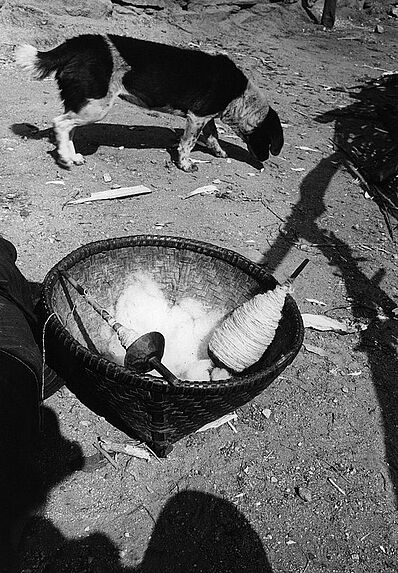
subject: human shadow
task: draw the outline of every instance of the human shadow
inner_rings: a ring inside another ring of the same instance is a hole
[[[73,571],[128,573],[185,573],[193,571],[200,573],[273,573],[263,546],[258,535],[240,511],[230,502],[208,493],[192,490],[185,490],[175,495],[168,500],[161,511],[151,531],[147,533],[150,539],[141,562],[138,566],[127,567],[123,566],[116,545],[103,533],[97,532],[78,539],[66,539],[52,524],[45,520],[37,521],[36,526],[37,535],[30,542],[30,548],[48,546],[50,540],[51,549],[45,557],[45,573],[67,573]],[[130,544],[132,553],[137,554],[136,540],[132,534]],[[133,522],[128,530],[134,532],[137,524]],[[30,564],[28,558],[23,565],[27,568]]]
[[[7,508],[0,518],[2,530],[7,531],[8,508],[11,508],[11,517],[16,519],[12,526],[11,537],[0,535],[0,572],[5,573],[15,573],[21,569],[21,547],[25,531],[36,518],[32,517],[40,513],[44,507],[50,492],[56,485],[61,483],[70,475],[83,467],[84,460],[80,446],[74,442],[65,439],[60,433],[58,419],[54,411],[46,406],[42,406],[40,414],[41,424],[41,431],[37,440],[29,442],[29,446],[23,454],[23,464],[19,463],[14,466],[13,461],[15,456],[19,457],[21,452],[13,453],[10,449],[8,458],[2,460],[2,476],[6,470],[4,466],[9,465],[9,480],[7,484],[2,484],[0,495],[0,504],[2,508]],[[32,422],[24,416],[25,411],[10,413],[20,419],[21,431]],[[10,445],[14,443],[13,436],[7,436],[2,439],[7,440]]]
[[[243,515],[232,503],[211,494],[198,491],[188,490],[177,494],[167,501],[158,518],[142,563],[140,569],[141,573],[184,573],[191,571],[226,573],[272,573],[263,545],[258,535]]]
[[[171,160],[175,161],[177,146],[184,130],[151,125],[125,125],[106,123],[95,123],[79,127],[76,131],[74,138],[75,149],[85,157],[96,153],[100,147],[135,149],[139,150],[148,149],[164,149],[168,151]],[[20,137],[31,139],[47,139],[55,145],[53,130],[49,128],[41,130],[34,125],[27,123],[18,123],[11,126],[12,132]],[[262,167],[249,153],[245,148],[224,140],[220,140],[220,144],[230,158],[257,168]],[[207,154],[212,155],[210,151],[205,146],[200,144],[200,138],[193,151],[200,151]],[[54,156],[54,152],[49,152]]]
[[[360,269],[359,263],[370,258],[378,265],[376,246],[359,257],[348,244],[335,232],[331,232],[321,227],[320,218],[329,212],[325,202],[328,186],[338,169],[345,163],[347,151],[356,158],[356,162],[371,181],[376,181],[383,186],[385,195],[393,202],[396,198],[396,181],[397,163],[390,165],[397,155],[398,131],[398,111],[390,109],[397,96],[398,82],[396,77],[378,83],[366,84],[353,94],[354,103],[345,108],[333,110],[316,118],[319,122],[334,121],[334,141],[344,153],[337,151],[320,161],[305,177],[300,186],[300,197],[283,225],[279,234],[263,255],[262,263],[272,271],[278,266],[299,241],[304,241],[317,248],[344,283],[348,298],[351,302],[354,319],[368,323],[368,327],[359,333],[360,341],[356,350],[366,354],[383,421],[387,465],[394,492],[398,495],[398,411],[396,407],[398,396],[397,374],[398,370],[398,322],[390,311],[398,305],[381,287],[381,280],[386,271],[381,266],[371,278]],[[391,160],[386,162],[386,154]]]

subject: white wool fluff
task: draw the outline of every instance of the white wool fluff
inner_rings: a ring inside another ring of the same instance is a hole
[[[231,375],[226,369],[217,367],[214,367],[212,371],[211,372],[211,380],[214,381],[225,380],[231,377]]]
[[[210,381],[210,371],[213,367],[212,359],[202,359],[196,361],[189,365],[186,371],[182,373],[182,378],[186,380],[197,381]]]
[[[209,340],[215,328],[226,314],[225,310],[207,309],[202,302],[189,297],[184,298],[172,305],[166,298],[160,287],[149,273],[137,272],[128,278],[124,289],[116,304],[115,309],[108,309],[123,326],[135,330],[138,336],[151,331],[157,331],[163,334],[165,341],[165,351],[161,362],[179,378],[190,380],[210,380],[210,374],[214,366],[208,356],[207,349]],[[125,350],[121,345],[115,333],[109,333],[109,327],[105,324],[101,331],[102,337],[107,341],[102,353],[109,359],[122,365],[124,361]]]

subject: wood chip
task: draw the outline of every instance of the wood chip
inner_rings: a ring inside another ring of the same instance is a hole
[[[303,313],[302,316],[305,328],[312,328],[319,331],[334,331],[343,334],[347,334],[351,333],[356,332],[356,329],[350,326],[344,322],[331,318],[324,315],[319,315]]]
[[[70,201],[65,204],[69,205],[102,200],[122,198],[144,194],[152,193],[152,190],[147,187],[142,185],[130,187],[124,187],[103,191],[96,192],[92,193],[89,197],[82,198]]]
[[[303,151],[312,152],[321,153],[321,151],[317,149],[312,148],[305,146],[295,146],[295,148]]]
[[[102,447],[108,452],[123,453],[135,457],[142,459],[148,460],[150,459],[150,455],[148,451],[142,448],[129,444],[112,442],[104,439],[102,439],[101,442]]]
[[[201,194],[206,195],[214,194],[212,193],[218,192],[218,188],[214,185],[210,184],[202,187],[200,187],[191,192],[186,195],[186,196],[182,198],[185,199]]]
[[[221,425],[228,424],[228,423],[234,421],[232,420],[237,420],[237,415],[236,413],[232,413],[224,416],[216,420],[205,425],[197,430],[196,432],[201,432],[220,427]]]
[[[324,357],[328,356],[328,353],[324,350],[321,348],[314,345],[308,344],[304,343],[306,344],[303,344],[304,348],[309,352],[315,354],[319,356]]]
[[[327,306],[325,302],[315,299],[306,298],[305,300],[308,302],[310,302],[312,304],[322,306]]]

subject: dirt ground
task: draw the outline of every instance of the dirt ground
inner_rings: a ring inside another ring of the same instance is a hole
[[[77,470],[79,460],[97,453],[92,444],[100,437],[124,443],[128,437],[83,406],[65,386],[44,403],[46,430],[42,437],[48,496],[43,512],[29,521],[20,546],[24,573],[83,572],[97,573],[286,572],[391,573],[398,570],[398,521],[396,499],[398,484],[398,324],[391,311],[398,306],[398,253],[375,203],[368,199],[331,142],[337,130],[355,137],[327,112],[352,109],[353,101],[347,89],[397,69],[397,19],[387,17],[386,11],[372,14],[357,10],[341,10],[334,31],[326,32],[310,20],[298,4],[266,4],[228,15],[221,11],[193,14],[182,10],[124,14],[117,11],[105,18],[65,16],[5,3],[0,15],[0,77],[2,108],[0,123],[0,226],[2,234],[16,245],[20,270],[32,281],[42,281],[47,271],[62,257],[82,244],[102,238],[148,233],[191,237],[229,248],[268,266],[280,281],[307,256],[311,262],[297,283],[294,295],[301,311],[345,319],[359,328],[350,335],[306,329],[305,344],[293,364],[260,396],[237,411],[235,423],[182,439],[166,459],[141,460],[119,455],[116,468],[108,463]],[[86,156],[87,164],[65,171],[55,164],[49,126],[62,108],[54,81],[32,82],[13,62],[15,44],[29,41],[42,48],[54,45],[62,38],[89,31],[111,31],[175,44],[225,52],[265,90],[284,124],[286,144],[280,156],[269,160],[261,173],[252,165],[243,144],[225,128],[221,136],[231,160],[214,158],[198,145],[192,156],[205,161],[193,175],[176,169],[168,152],[184,124],[174,117],[140,111],[121,101],[101,124],[81,128],[76,137],[76,148]],[[69,206],[66,201],[114,186],[140,185],[148,185],[154,192],[139,197]],[[220,193],[183,198],[197,187],[215,182]],[[377,22],[383,26],[383,33],[374,32]]]

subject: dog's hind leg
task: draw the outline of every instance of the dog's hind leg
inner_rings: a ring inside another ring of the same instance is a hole
[[[65,167],[69,167],[73,164],[81,165],[85,162],[84,158],[80,153],[76,153],[72,138],[76,127],[93,123],[102,120],[107,114],[111,108],[113,103],[113,99],[105,98],[104,99],[90,100],[83,106],[79,112],[69,111],[53,119],[53,126],[57,144],[58,162]]]
[[[199,117],[191,112],[187,112],[187,123],[178,147],[178,167],[184,171],[188,172],[197,171],[197,166],[190,161],[189,156],[199,136],[204,125],[209,121],[209,117]]]
[[[212,119],[203,127],[202,132],[203,136],[203,140],[206,146],[213,152],[216,157],[226,158],[227,154],[221,147],[219,143],[218,136],[217,128],[214,119]]]

